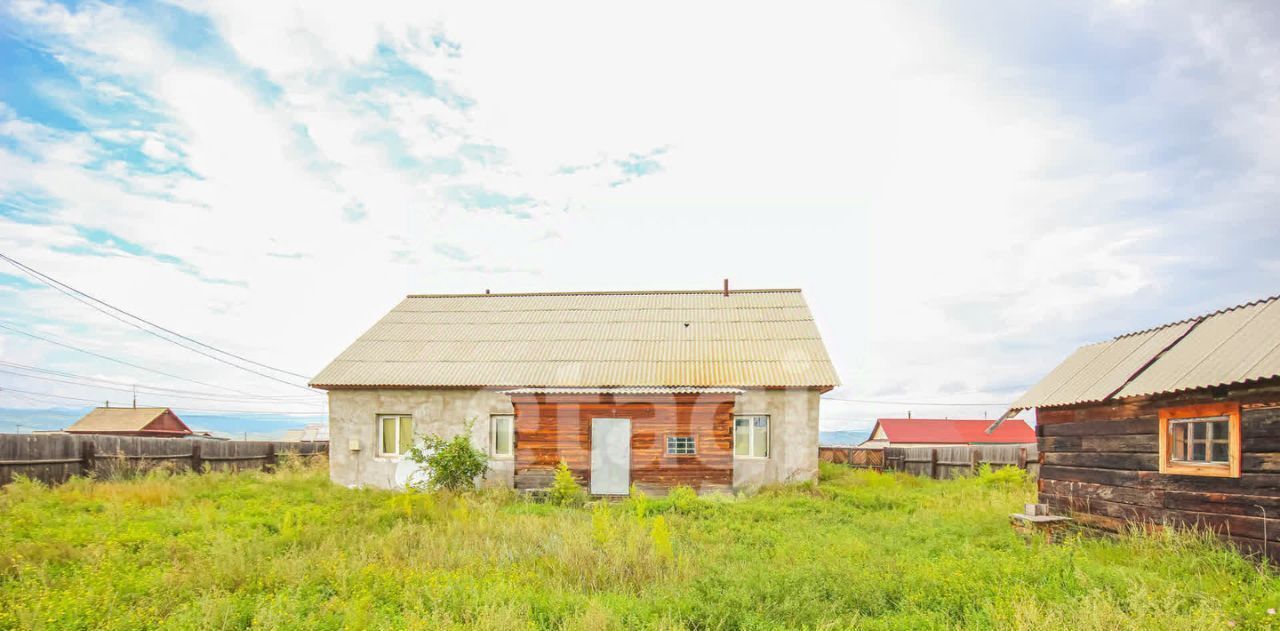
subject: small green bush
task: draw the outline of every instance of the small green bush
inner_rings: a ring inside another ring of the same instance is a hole
[[[547,496],[548,501],[553,504],[567,507],[584,505],[587,495],[574,476],[565,461],[561,460],[556,469],[553,482]]]
[[[688,485],[680,485],[670,489],[667,499],[671,507],[678,512],[685,513],[689,513],[695,510],[700,502],[696,491]]]
[[[458,491],[474,489],[476,480],[488,470],[488,459],[485,452],[475,447],[469,438],[476,419],[472,418],[466,422],[464,431],[449,439],[433,434],[422,436],[421,445],[415,444],[408,452],[409,458],[430,470],[431,475],[425,486],[431,489],[443,489],[451,491]]]
[[[983,463],[977,471],[977,478],[983,485],[1009,488],[1027,485],[1028,476],[1026,471],[1017,467],[1009,466],[993,469],[989,464]]]
[[[827,482],[843,476],[848,471],[849,467],[825,461],[819,461],[819,469],[818,478],[820,482]]]

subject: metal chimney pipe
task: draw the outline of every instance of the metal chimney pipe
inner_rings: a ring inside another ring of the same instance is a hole
[[[728,297],[730,292],[729,287],[729,279],[725,277],[723,285],[723,296]]]

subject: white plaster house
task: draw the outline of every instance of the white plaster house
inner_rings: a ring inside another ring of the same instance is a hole
[[[414,434],[457,435],[473,418],[472,441],[490,454],[488,483],[527,489],[545,486],[555,465],[563,459],[596,495],[625,494],[630,485],[661,493],[680,483],[702,491],[741,489],[773,482],[808,480],[817,474],[819,395],[838,385],[838,378],[799,289],[721,291],[673,291],[444,295],[409,295],[314,378],[311,385],[329,391],[332,480],[343,485],[394,486],[394,471]]]

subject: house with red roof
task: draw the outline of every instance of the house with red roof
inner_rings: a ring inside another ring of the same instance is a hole
[[[987,419],[938,419],[889,418],[878,419],[868,440],[858,446],[864,448],[907,447],[932,447],[960,445],[1036,444],[1035,431],[1021,419],[1010,419],[1001,424],[988,434],[988,429],[992,427],[994,421]]]

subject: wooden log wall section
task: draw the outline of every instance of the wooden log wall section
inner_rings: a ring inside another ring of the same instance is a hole
[[[515,440],[515,482],[518,489],[537,489],[549,486],[556,467],[562,459],[584,486],[589,486],[591,473],[591,419],[596,418],[631,418],[631,481],[640,489],[650,493],[663,494],[672,487],[685,484],[700,492],[731,491],[733,482],[733,395],[563,395],[531,394],[512,396],[516,417]],[[666,454],[667,435],[695,437],[696,455],[674,456]]]
[[[1081,523],[1109,530],[1120,530],[1128,524],[1169,525],[1210,529],[1247,551],[1260,553],[1280,562],[1280,387],[1272,385],[1214,393],[1202,391],[1174,396],[1150,397],[1119,402],[1037,410],[1037,431],[1041,464],[1038,488],[1041,501],[1060,511],[1070,511]],[[1241,474],[1239,478],[1213,477],[1159,473],[1158,410],[1165,408],[1225,401],[1241,403]]]

